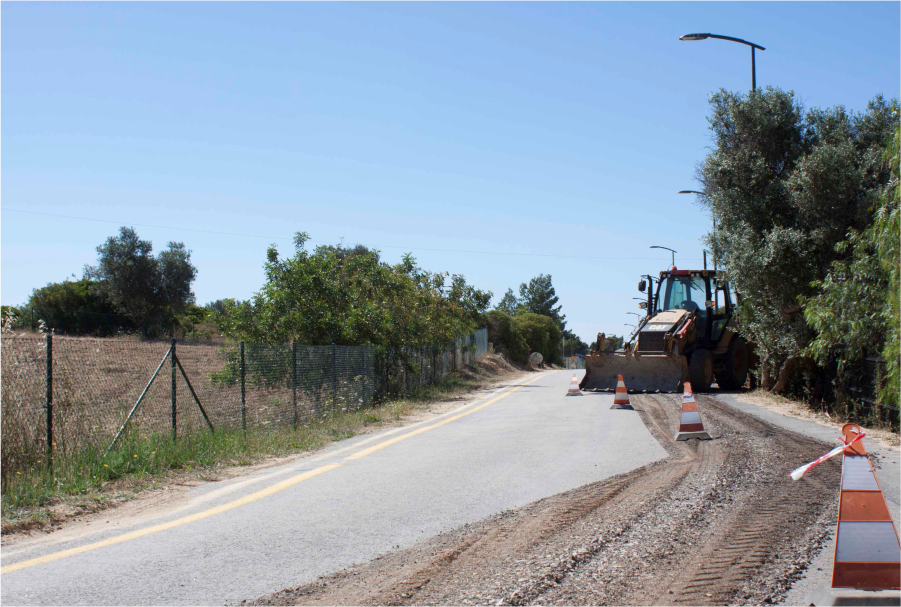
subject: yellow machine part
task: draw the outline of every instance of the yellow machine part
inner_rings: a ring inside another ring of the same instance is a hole
[[[662,354],[642,355],[633,355],[593,352],[585,358],[585,375],[580,383],[580,390],[616,390],[618,375],[622,375],[628,392],[677,392],[681,390],[683,381],[688,381],[688,365],[685,357]]]

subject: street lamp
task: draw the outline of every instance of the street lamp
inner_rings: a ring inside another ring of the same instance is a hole
[[[667,247],[652,245],[654,246],[650,246],[651,249],[663,249],[671,251],[672,255],[672,266],[675,266],[674,257],[674,255],[676,251]]]
[[[752,91],[756,91],[756,66],[755,49],[765,50],[765,48],[759,45],[741,39],[728,36],[717,35],[708,33],[694,33],[681,36],[679,40],[686,41],[694,41],[703,40],[710,38],[721,39],[741,43],[751,47],[752,69]]]
[[[695,194],[703,196],[707,196],[706,193],[698,191],[690,190],[684,190],[677,192],[680,194]]]

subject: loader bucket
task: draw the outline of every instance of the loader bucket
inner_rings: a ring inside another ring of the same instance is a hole
[[[629,392],[678,392],[683,381],[688,381],[688,369],[685,357],[658,354],[642,356],[607,353],[593,353],[585,358],[585,374],[579,386],[583,390],[612,390],[616,388],[618,375],[622,375],[626,386]]]

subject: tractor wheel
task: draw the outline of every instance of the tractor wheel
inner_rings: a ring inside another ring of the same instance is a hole
[[[689,375],[693,392],[708,392],[714,379],[713,368],[713,355],[710,350],[700,349],[696,349],[691,355],[689,363]]]
[[[727,390],[737,390],[744,386],[747,379],[749,367],[749,358],[747,346],[745,340],[739,336],[734,336],[723,359],[724,366],[724,370],[716,374],[716,379],[720,388]]]

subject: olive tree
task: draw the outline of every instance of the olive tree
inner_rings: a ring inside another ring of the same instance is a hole
[[[122,227],[117,237],[111,237],[103,244],[97,247],[99,265],[85,268],[85,277],[97,281],[97,289],[128,318],[135,323],[145,338],[156,332],[162,332],[187,305],[194,302],[194,294],[190,288],[198,272],[191,262],[191,251],[185,248],[183,243],[169,242],[167,249],[155,257],[152,253],[151,241],[141,240],[134,228]]]
[[[715,145],[698,169],[697,176],[707,194],[701,199],[714,216],[716,227],[705,239],[743,298],[742,317],[744,328],[762,351],[762,385],[779,391],[785,387],[795,369],[813,362],[804,352],[817,333],[803,318],[804,299],[813,295],[834,261],[847,254],[835,248],[853,230],[862,231],[873,223],[872,211],[890,177],[883,157],[885,141],[898,121],[897,102],[887,103],[880,95],[873,99],[864,113],[851,112],[842,107],[805,110],[791,92],[771,87],[744,95],[721,91],[711,95],[710,127]]]

